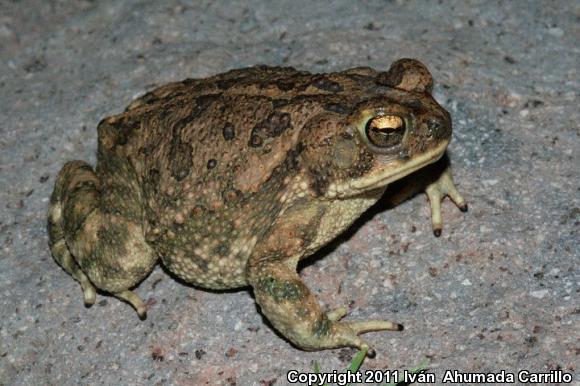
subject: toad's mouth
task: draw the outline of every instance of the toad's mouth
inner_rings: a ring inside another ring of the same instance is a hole
[[[426,166],[439,160],[443,155],[450,141],[446,140],[441,143],[434,148],[408,161],[397,160],[385,165],[381,172],[373,175],[363,177],[359,179],[331,184],[326,195],[337,197],[349,197],[371,190],[381,188],[386,188],[389,184],[402,178]]]

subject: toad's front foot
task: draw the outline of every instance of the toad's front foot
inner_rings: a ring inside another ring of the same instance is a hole
[[[452,175],[450,166],[447,166],[438,179],[428,185],[425,190],[430,202],[432,219],[432,227],[435,236],[440,237],[442,229],[441,202],[445,196],[449,196],[452,200],[462,212],[466,212],[468,208],[466,201],[458,191],[455,186]]]
[[[342,347],[354,347],[368,351],[371,356],[374,352],[369,344],[358,335],[372,331],[401,331],[403,326],[389,321],[381,320],[359,321],[339,321],[348,312],[342,307],[326,313],[322,312],[315,298],[293,269],[286,264],[281,262],[250,268],[254,271],[250,278],[256,299],[264,314],[278,331],[297,346],[305,350],[318,350]]]
[[[403,331],[403,325],[384,320],[354,321],[340,322],[338,321],[347,314],[346,308],[342,307],[326,313],[326,317],[330,323],[329,332],[318,344],[329,345],[326,347],[337,347],[346,346],[357,347],[358,349],[367,351],[370,357],[375,355],[374,349],[364,340],[359,337],[360,334],[373,331]]]
[[[374,356],[374,350],[369,343],[358,335],[373,331],[403,331],[403,326],[394,322],[383,320],[353,321],[339,321],[339,319],[346,315],[346,309],[340,308],[322,315],[318,318],[312,320],[308,329],[295,329],[290,334],[292,335],[291,340],[302,348],[309,350],[316,350],[341,347],[354,347],[368,352],[370,356]]]

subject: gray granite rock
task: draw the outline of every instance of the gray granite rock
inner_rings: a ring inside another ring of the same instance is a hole
[[[47,203],[56,174],[66,160],[83,159],[95,163],[96,125],[102,117],[121,111],[133,97],[167,81],[199,77],[254,64],[288,65],[311,71],[328,71],[363,65],[384,69],[398,57],[415,57],[427,64],[436,79],[436,97],[452,114],[455,131],[449,154],[458,184],[469,201],[470,213],[460,213],[448,200],[443,204],[444,230],[440,239],[431,235],[427,200],[421,194],[387,211],[385,201],[376,206],[343,237],[305,264],[301,274],[326,306],[350,305],[350,318],[388,317],[406,325],[403,333],[375,333],[367,335],[377,350],[376,358],[366,360],[362,369],[408,369],[426,356],[440,383],[446,369],[473,372],[578,370],[580,343],[579,261],[580,186],[579,73],[578,2],[400,1],[336,2],[82,1],[0,1],[0,385],[205,385],[285,385],[287,370],[312,371],[312,361],[319,361],[323,370],[344,369],[356,351],[348,349],[308,353],[297,350],[276,334],[260,315],[250,292],[213,293],[182,285],[158,268],[136,290],[150,304],[148,320],[140,321],[131,307],[103,295],[91,309],[84,308],[80,287],[52,261],[45,229]]]

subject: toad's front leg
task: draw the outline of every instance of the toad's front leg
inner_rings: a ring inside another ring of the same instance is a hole
[[[247,272],[249,282],[253,288],[255,296],[263,314],[279,332],[298,347],[305,350],[317,350],[349,346],[361,349],[370,349],[369,344],[357,335],[370,331],[389,330],[403,330],[402,325],[382,320],[358,321],[339,321],[348,312],[343,307],[327,312],[323,312],[315,297],[303,282],[296,271],[297,262],[304,256],[302,249],[308,242],[308,229],[317,229],[312,222],[305,224],[304,220],[312,217],[312,211],[288,213],[276,225],[273,232],[255,249],[248,263]]]
[[[361,349],[370,349],[370,345],[357,335],[370,331],[389,330],[402,330],[402,326],[393,322],[381,320],[357,321],[339,321],[347,312],[345,308],[340,308],[325,313],[321,309],[316,299],[300,278],[295,269],[294,258],[279,260],[268,260],[250,268],[249,277],[257,302],[260,306],[263,313],[277,330],[298,347],[305,350],[317,350],[349,346]]]
[[[428,196],[431,208],[432,226],[435,236],[440,236],[442,228],[441,202],[445,196],[449,196],[451,199],[461,211],[466,212],[468,209],[467,203],[463,197],[458,191],[453,180],[450,164],[447,163],[446,167],[437,179],[427,185],[425,192]]]

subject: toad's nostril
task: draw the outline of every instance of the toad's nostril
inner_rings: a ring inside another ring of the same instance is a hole
[[[451,125],[449,121],[444,118],[437,118],[433,117],[428,119],[426,123],[428,130],[428,135],[433,137],[440,138],[449,136],[451,133]]]

